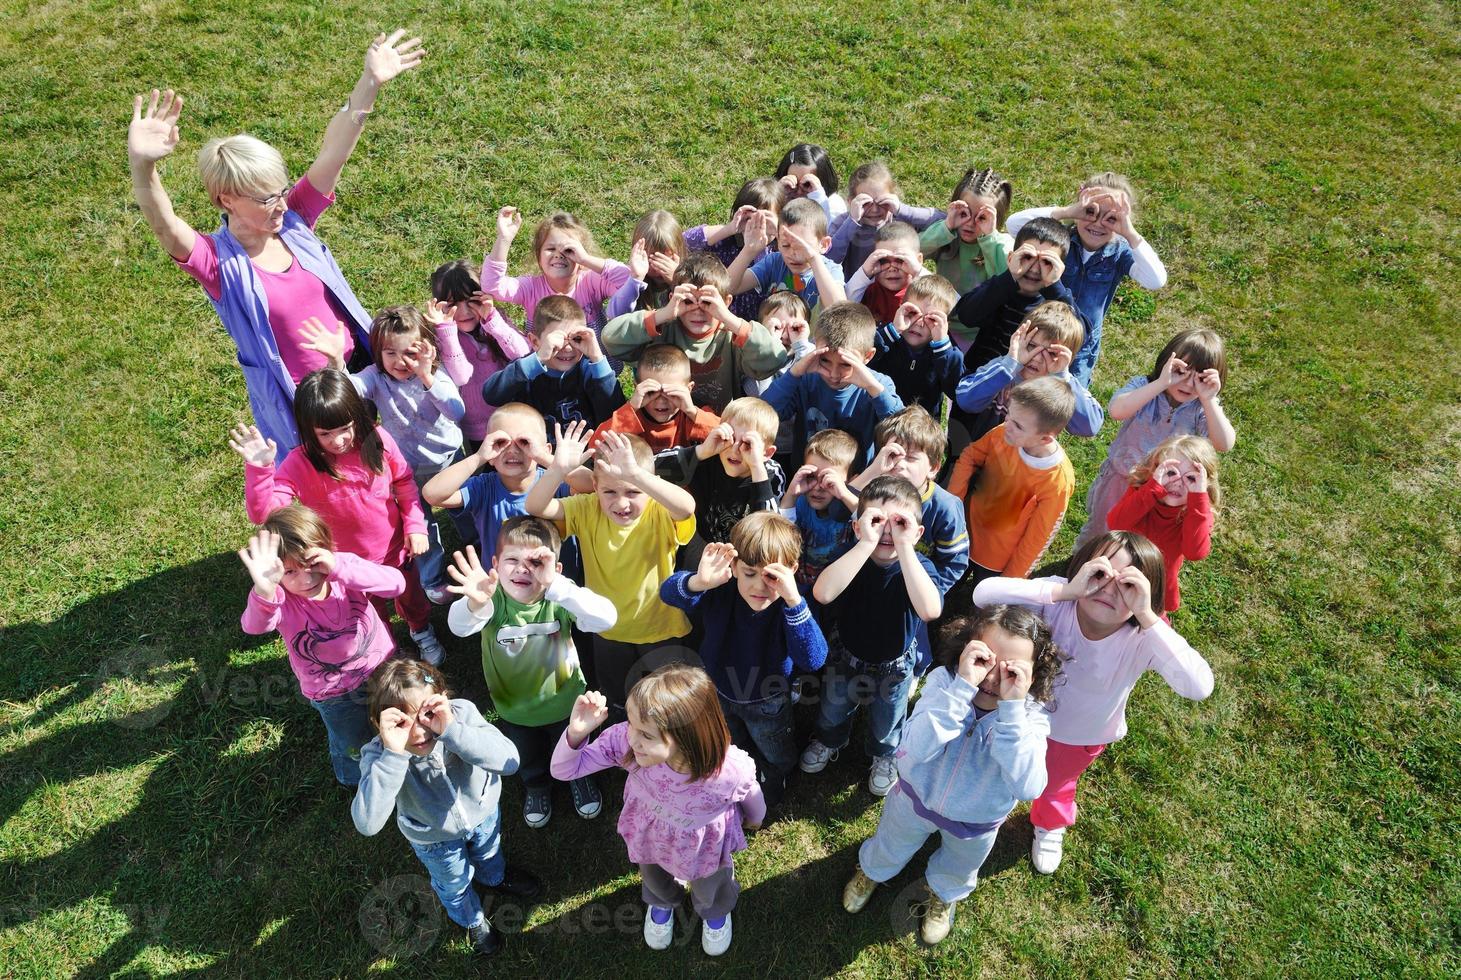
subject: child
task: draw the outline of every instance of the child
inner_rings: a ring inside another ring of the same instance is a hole
[[[1065,226],[1051,219],[1037,219],[1024,226],[1016,238],[1007,270],[993,276],[960,299],[953,312],[955,340],[965,352],[964,373],[973,372],[1008,349],[1010,338],[1032,309],[1048,299],[1060,300],[1074,307],[1073,296],[1060,280],[1071,235]]]
[[[556,450],[544,477],[531,488],[525,501],[528,513],[556,522],[562,536],[577,536],[588,588],[612,601],[618,611],[617,624],[594,637],[594,677],[616,707],[622,709],[631,671],[642,659],[657,655],[659,647],[691,631],[685,615],[660,601],[658,587],[672,572],[678,547],[688,544],[695,532],[695,500],[688,492],[654,475],[654,459],[648,445],[640,438],[611,431],[603,434],[592,472],[594,492],[557,500],[556,487],[588,458],[588,430],[581,421],[558,433]]]
[[[687,251],[677,219],[669,211],[653,210],[643,215],[635,226],[629,266],[631,276],[610,300],[607,312],[608,320],[635,310],[655,309],[663,305],[671,288],[674,274]]]
[[[399,659],[384,664],[370,679],[369,716],[379,734],[362,749],[360,785],[350,808],[358,832],[374,837],[396,809],[398,826],[429,873],[432,886],[452,921],[465,928],[474,953],[485,956],[499,951],[503,941],[485,916],[478,889],[527,900],[539,894],[540,882],[528,872],[507,865],[501,847],[499,806],[502,776],[517,770],[518,758],[512,743],[482,717],[470,700],[453,698],[439,669]]]
[[[263,437],[255,426],[236,426],[230,433],[229,446],[246,461],[246,509],[250,521],[260,525],[272,511],[297,499],[320,514],[340,549],[371,562],[400,570],[406,583],[394,602],[423,658],[435,666],[445,655],[430,623],[430,603],[423,592],[413,559],[425,553],[430,545],[412,470],[389,433],[373,423],[371,412],[345,373],[326,367],[305,377],[297,389],[293,409],[301,441],[275,470],[276,443]],[[384,622],[390,618],[383,596],[371,598]]]
[[[669,344],[683,350],[690,360],[695,402],[719,414],[740,389],[743,377],[760,378],[769,377],[786,362],[786,355],[779,341],[760,322],[743,320],[728,309],[731,298],[729,277],[717,258],[704,252],[688,256],[676,270],[672,292],[660,309],[626,314],[611,321],[604,329],[604,342],[611,354],[635,361],[649,344]]]
[[[1236,443],[1236,432],[1220,404],[1219,393],[1226,382],[1227,366],[1223,340],[1212,330],[1200,329],[1179,332],[1161,351],[1150,374],[1134,376],[1113,397],[1108,407],[1109,416],[1122,424],[1109,448],[1107,457],[1087,492],[1088,519],[1077,538],[1077,547],[1100,535],[1107,528],[1107,515],[1126,490],[1129,472],[1158,445],[1174,435],[1189,434],[1207,437],[1218,452],[1229,452]]]
[[[1034,567],[1056,535],[1074,489],[1074,469],[1055,436],[1068,424],[1075,401],[1068,384],[1051,376],[1018,383],[1010,390],[1006,420],[964,450],[955,466],[949,486],[950,493],[967,500],[971,566],[969,578],[971,585],[993,575],[1022,578]]]
[[[692,392],[695,386],[690,359],[680,348],[667,344],[653,344],[644,349],[635,366],[636,382],[633,397],[595,430],[590,446],[597,446],[604,431],[613,431],[636,435],[645,440],[656,454],[704,442],[721,421],[717,414],[694,404]]]
[[[630,269],[624,264],[600,256],[592,235],[586,225],[574,215],[564,212],[554,212],[538,224],[533,235],[533,252],[541,274],[524,277],[507,276],[507,261],[512,243],[522,226],[522,215],[511,206],[499,209],[496,223],[497,233],[491,250],[484,260],[481,272],[482,290],[496,301],[522,306],[530,329],[537,323],[537,306],[546,297],[559,294],[569,298],[581,309],[583,321],[598,335],[604,323],[604,305],[630,278]],[[566,318],[561,310],[553,315],[561,324]]]
[[[801,558],[797,570],[798,589],[810,595],[819,574],[843,553],[847,544],[845,534],[852,512],[858,507],[858,495],[848,487],[848,476],[852,463],[860,454],[855,438],[838,429],[824,429],[811,437],[806,446],[803,466],[798,469],[789,482],[780,504],[782,515],[795,523],[802,536]],[[820,612],[820,607],[813,602],[814,612]]]
[[[888,167],[880,161],[873,161],[855,169],[848,179],[848,213],[831,218],[829,230],[832,241],[827,253],[830,259],[841,264],[845,276],[851,278],[875,248],[876,233],[893,221],[905,222],[912,228],[916,241],[919,231],[944,219],[944,214],[936,209],[909,207],[900,200],[901,190]],[[914,252],[919,251],[915,240]]]
[[[435,325],[442,366],[462,395],[466,414],[460,424],[465,452],[474,453],[484,437],[494,407],[482,399],[482,385],[513,361],[530,353],[533,349],[524,335],[504,318],[481,288],[476,273],[466,259],[442,264],[431,276],[431,291],[434,302],[422,313]]]
[[[960,295],[968,293],[987,280],[1007,270],[1007,256],[1014,248],[1013,237],[998,230],[1005,222],[1012,196],[1012,184],[991,169],[971,169],[966,171],[954,189],[946,217],[924,227],[920,235],[920,249],[934,259],[936,271],[951,282]]]
[[[1213,675],[1206,661],[1160,617],[1157,596],[1164,594],[1164,569],[1160,552],[1146,538],[1127,532],[1106,532],[1079,548],[1066,566],[1066,575],[1027,581],[1010,578],[987,579],[977,586],[972,599],[979,607],[1005,602],[1030,607],[1048,623],[1054,640],[1071,659],[1065,665],[1065,681],[1050,711],[1050,733],[1046,756],[1047,786],[1031,806],[1030,819],[1035,828],[1031,856],[1036,872],[1051,874],[1061,862],[1065,830],[1077,817],[1075,795],[1079,776],[1107,746],[1126,733],[1124,706],[1139,677],[1149,669],[1156,670],[1178,695],[1193,700],[1204,700],[1213,690]]]
[[[1217,455],[1211,443],[1201,436],[1181,435],[1164,440],[1130,473],[1128,490],[1110,510],[1107,523],[1110,529],[1137,532],[1152,541],[1162,553],[1167,578],[1163,602],[1166,613],[1174,612],[1180,605],[1179,574],[1185,559],[1195,561],[1208,557],[1215,510],[1221,505]]]
[[[573,626],[589,634],[613,627],[618,614],[611,602],[565,577],[558,558],[562,540],[551,523],[529,516],[515,516],[502,524],[488,571],[483,568],[473,549],[457,552],[449,572],[456,585],[449,588],[461,597],[450,607],[449,626],[458,637],[482,633],[482,670],[502,729],[516,747],[524,790],[524,820],[530,828],[544,827],[551,817],[553,788],[549,768],[553,747],[566,726],[574,700],[587,689],[572,636]],[[598,816],[603,800],[592,779],[581,779],[570,786],[577,813],[586,820]]]
[[[335,550],[329,529],[318,514],[298,502],[273,511],[239,555],[254,584],[240,623],[247,634],[263,635],[277,630],[283,639],[290,664],[304,696],[320,714],[326,728],[330,756],[336,780],[350,789],[360,782],[359,749],[372,736],[361,692],[370,673],[395,651],[389,630],[368,598],[398,596],[406,585],[400,571]]]
[[[773,232],[768,223],[758,215],[748,219],[743,232],[744,247],[728,269],[732,292],[738,295],[751,291],[763,295],[777,289],[788,289],[801,295],[815,316],[820,305],[839,302],[845,299],[843,275],[840,266],[824,257],[831,238],[826,235],[827,219],[822,209],[810,201],[800,200],[787,203],[780,214],[778,227]],[[779,250],[766,252],[773,233]]]
[[[854,436],[860,445],[859,468],[870,460],[873,429],[878,420],[904,407],[889,377],[872,371],[867,364],[874,354],[873,340],[876,325],[870,313],[861,304],[846,302],[829,306],[814,326],[815,349],[797,362],[768,388],[764,397],[784,421],[794,422],[795,439],[793,456],[799,455],[810,436],[826,428],[839,428]]]
[[[941,670],[934,670],[908,722],[896,755],[900,779],[881,812],[876,833],[861,845],[857,870],[842,892],[844,908],[853,914],[864,908],[877,885],[896,877],[932,834],[939,834],[940,846],[928,860],[925,876],[929,896],[921,927],[922,941],[935,945],[949,934],[956,904],[972,892],[1002,824],[1018,801],[1035,799],[1046,786],[1045,755],[1050,722],[1042,706],[1051,700],[1063,657],[1044,622],[1027,609],[998,604],[950,622],[943,631],[940,647]]]
[[[968,420],[970,439],[977,439],[1004,420],[1007,409],[1007,395],[1011,386],[1019,381],[1049,375],[1066,381],[1075,397],[1075,410],[1066,430],[1073,435],[1092,438],[1100,431],[1105,419],[1104,410],[1082,382],[1068,372],[1074,352],[1082,345],[1084,330],[1073,308],[1064,302],[1050,301],[1036,306],[1011,338],[1007,355],[991,360],[974,372],[959,379],[954,394],[956,405]]]
[[[740,888],[734,876],[732,854],[746,847],[744,829],[757,830],[765,815],[765,804],[752,760],[731,742],[712,681],[701,669],[672,663],[638,681],[627,701],[628,722],[614,725],[586,747],[585,739],[604,722],[609,712],[605,697],[595,691],[579,697],[553,759],[553,775],[560,779],[578,778],[614,766],[628,771],[618,830],[628,846],[629,859],[640,866],[646,912],[643,936],[649,948],[666,950],[673,940],[673,916],[688,886],[695,910],[702,920],[702,949],[712,957],[728,950],[732,936],[731,916]]]
[[[733,527],[747,514],[758,511],[776,511],[786,481],[781,468],[773,459],[778,422],[776,411],[760,399],[747,396],[733,400],[726,408],[719,424],[700,445],[682,447],[670,457],[661,456],[655,463],[670,481],[686,487],[693,497],[700,538],[707,542],[728,542]]]
[[[847,212],[847,203],[837,191],[838,181],[836,172],[825,149],[818,145],[803,143],[792,147],[781,159],[775,171],[775,177],[784,191],[788,202],[797,199],[809,199],[821,208],[828,222]]]
[[[745,395],[761,397],[778,376],[787,372],[792,364],[811,353],[814,348],[810,338],[810,311],[800,296],[788,290],[779,290],[766,297],[761,303],[755,316],[781,343],[787,354],[786,362],[772,375],[764,379],[747,378],[743,386]],[[790,470],[795,433],[791,426],[779,426],[774,457],[784,470]]]
[[[491,418],[492,429],[473,454],[446,467],[423,488],[423,495],[430,505],[461,511],[473,522],[483,559],[493,559],[501,528],[508,519],[525,514],[525,500],[529,489],[545,476],[545,467],[552,459],[547,447],[542,415],[530,405],[510,401],[496,409]],[[560,484],[553,491],[560,497],[570,493],[568,485]]]
[[[598,337],[585,321],[581,307],[569,296],[547,296],[537,305],[530,333],[537,350],[516,360],[485,382],[481,394],[487,403],[528,402],[543,415],[549,435],[554,427],[582,420],[592,427],[604,422],[625,400],[614,369],[601,350]]]
[[[918,235],[912,226],[901,221],[886,224],[876,232],[874,249],[868,254],[847,285],[847,298],[862,303],[870,309],[879,325],[891,323],[897,310],[901,307],[910,284],[926,273],[918,243]]]
[[[454,383],[440,368],[435,332],[420,312],[410,305],[380,309],[371,323],[370,342],[375,362],[350,378],[360,396],[375,405],[382,426],[396,442],[410,467],[418,490],[461,452],[462,436],[457,424],[464,416],[465,407]],[[429,505],[422,499],[429,546],[416,563],[424,593],[435,604],[447,602],[439,527]],[[315,319],[305,326],[314,348],[326,350],[333,368],[344,371],[344,330],[331,334]]]
[[[735,260],[744,245],[742,234],[747,221],[759,212],[761,220],[774,236],[781,209],[786,200],[785,190],[775,178],[762,178],[748,180],[739,189],[732,205],[730,222],[720,225],[702,225],[686,230],[683,235],[686,247],[692,252],[708,252],[720,260],[725,267]],[[747,293],[733,298],[729,308],[738,317],[744,320],[760,319],[756,315],[759,298],[755,293]]]
[[[801,543],[800,535],[793,523],[774,513],[753,513],[740,520],[731,532],[729,544],[713,543],[706,547],[696,572],[677,571],[660,587],[661,598],[668,604],[684,610],[704,629],[698,654],[713,681],[734,742],[760,762],[761,782],[768,810],[779,804],[797,760],[789,679],[793,669],[811,673],[821,669],[827,655],[827,644],[795,582]]]
[[[879,327],[874,338],[876,352],[868,367],[891,378],[900,399],[905,405],[920,405],[935,419],[942,419],[945,396],[953,394],[963,368],[962,353],[949,340],[949,314],[959,297],[947,279],[937,275],[924,275],[910,282],[890,321]]]
[[[1084,342],[1076,356],[1072,373],[1087,386],[1100,351],[1103,321],[1121,281],[1128,275],[1142,287],[1152,291],[1162,288],[1168,279],[1165,267],[1148,242],[1137,233],[1132,222],[1136,196],[1127,177],[1107,171],[1091,177],[1081,186],[1076,202],[1063,208],[1034,208],[1010,216],[1008,226],[1011,233],[1017,235],[1028,220],[1042,218],[1073,221],[1077,235],[1066,254],[1063,282],[1069,288],[1088,327]]]
[[[822,572],[814,587],[815,599],[827,606],[836,631],[829,671],[825,672],[815,736],[799,759],[802,772],[819,773],[848,744],[855,709],[864,702],[869,710],[865,740],[872,760],[868,789],[876,796],[885,796],[897,780],[894,753],[901,738],[916,659],[918,623],[936,620],[942,608],[931,562],[915,549],[924,529],[919,521],[922,503],[917,488],[903,477],[888,476],[875,479],[862,493],[855,530],[857,543]]]

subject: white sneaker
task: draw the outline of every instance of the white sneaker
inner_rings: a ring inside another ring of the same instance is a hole
[[[1063,857],[1063,839],[1067,828],[1047,830],[1036,827],[1034,831],[1034,839],[1031,850],[1031,859],[1035,870],[1042,874],[1052,874],[1058,867]]]
[[[656,923],[653,919],[652,912],[655,907],[647,905],[644,920],[644,927],[643,931],[644,939],[648,947],[655,950],[663,950],[669,948],[672,943],[673,937],[674,922],[673,911],[669,919],[663,924]]]
[[[450,605],[454,600],[453,594],[448,591],[445,586],[438,586],[436,587],[423,587],[423,590],[430,602],[435,605]]]
[[[838,756],[838,750],[830,749],[814,738],[806,748],[800,757],[799,768],[806,773],[817,773],[825,769],[828,763],[835,760]]]
[[[422,660],[430,666],[439,666],[445,657],[445,650],[429,624],[420,632],[410,631],[410,638],[416,644]]]
[[[707,955],[718,956],[724,953],[729,947],[732,937],[732,927],[731,914],[727,913],[723,926],[718,929],[713,929],[706,923],[702,923],[702,948]]]
[[[875,757],[873,761],[868,782],[868,789],[875,796],[884,798],[897,782],[898,775],[894,758],[890,756],[884,757]]]

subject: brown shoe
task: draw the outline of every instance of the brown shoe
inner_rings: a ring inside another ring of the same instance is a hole
[[[875,882],[866,875],[859,866],[844,888],[842,899],[844,908],[850,913],[857,913],[865,907],[877,886]]]

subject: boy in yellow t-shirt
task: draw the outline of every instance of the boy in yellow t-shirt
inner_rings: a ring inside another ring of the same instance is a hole
[[[594,493],[555,499],[553,490],[590,456],[587,447],[592,431],[580,420],[563,429],[557,426],[555,455],[544,476],[529,492],[524,504],[529,513],[556,522],[564,535],[578,537],[587,588],[611,600],[619,613],[615,626],[594,637],[594,671],[599,691],[621,712],[636,664],[659,648],[691,631],[684,613],[663,603],[659,596],[660,585],[673,571],[677,549],[690,541],[696,530],[694,498],[686,491],[654,475],[652,449],[640,437],[611,431],[602,434],[595,451]],[[659,666],[664,655],[642,666]]]

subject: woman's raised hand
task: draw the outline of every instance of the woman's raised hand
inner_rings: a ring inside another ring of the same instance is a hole
[[[134,96],[134,113],[129,127],[127,146],[129,159],[135,163],[153,164],[171,154],[179,141],[178,121],[184,102],[183,97],[169,89],[161,93],[154,88],[144,112],[144,94]]]
[[[396,30],[388,37],[382,32],[371,43],[365,56],[365,74],[378,86],[383,85],[400,74],[415,67],[420,63],[426,52],[419,37],[414,37],[401,43],[405,30]]]

